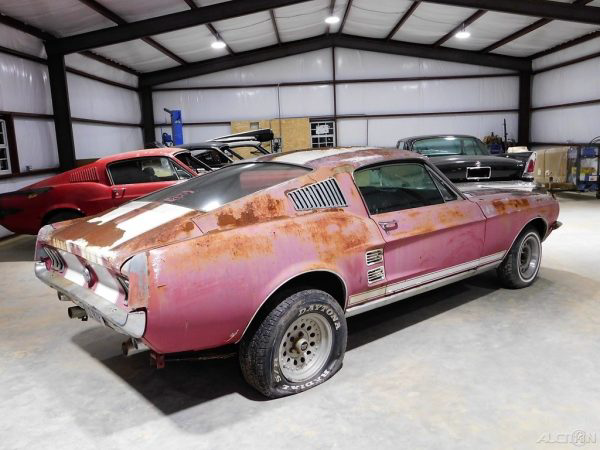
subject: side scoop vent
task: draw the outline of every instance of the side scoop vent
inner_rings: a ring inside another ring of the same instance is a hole
[[[331,178],[320,182],[308,185],[290,192],[288,194],[294,205],[295,209],[299,211],[323,208],[346,207],[347,203],[335,179]]]
[[[82,182],[95,182],[99,181],[98,173],[96,167],[90,167],[88,168],[82,168],[73,172],[69,174],[69,180],[71,183]]]
[[[381,266],[376,268],[372,269],[367,272],[368,280],[368,284],[371,284],[380,281],[384,280],[385,276],[384,266]]]
[[[366,252],[366,263],[368,266],[383,262],[383,249],[375,249],[377,250],[373,250]]]

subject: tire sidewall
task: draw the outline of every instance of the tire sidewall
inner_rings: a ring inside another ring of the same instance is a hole
[[[518,279],[523,286],[527,286],[533,283],[537,277],[541,266],[542,254],[542,249],[541,240],[538,233],[535,231],[530,229],[525,232],[520,238],[516,247],[516,251],[513,256],[515,259],[514,264],[514,268],[515,274]],[[520,265],[519,256],[520,250],[525,240],[532,235],[537,242],[539,250],[539,258],[538,263],[536,269],[534,273],[530,278],[526,279],[522,277],[519,266]]]
[[[265,375],[268,382],[268,388],[278,396],[283,396],[301,392],[319,385],[333,376],[341,367],[346,346],[347,334],[346,322],[342,308],[329,294],[318,290],[304,290],[289,297],[293,302],[290,307],[280,319],[272,336],[267,357],[271,364],[265,364],[265,369],[269,371]],[[294,382],[287,380],[279,366],[279,347],[287,329],[295,320],[309,313],[318,314],[326,320],[331,327],[332,339],[332,345],[330,353],[321,370],[313,377],[302,382]]]

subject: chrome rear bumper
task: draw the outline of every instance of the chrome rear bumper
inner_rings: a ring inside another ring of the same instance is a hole
[[[89,316],[99,321],[105,325],[117,331],[135,338],[141,338],[145,332],[146,322],[146,313],[142,311],[127,312],[119,308],[114,304],[91,291],[68,280],[52,271],[47,269],[44,263],[40,262],[35,262],[35,273],[38,278],[46,284],[55,289],[74,303],[86,310]]]

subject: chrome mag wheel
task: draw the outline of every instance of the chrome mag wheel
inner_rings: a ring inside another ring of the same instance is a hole
[[[322,316],[316,313],[307,313],[295,320],[286,330],[280,343],[278,356],[281,372],[288,381],[298,383],[308,380],[316,376],[323,368],[332,350],[333,342],[333,330],[331,324]]]
[[[536,275],[541,258],[541,244],[536,234],[530,234],[521,243],[518,254],[518,266],[519,272],[523,280],[528,281]]]

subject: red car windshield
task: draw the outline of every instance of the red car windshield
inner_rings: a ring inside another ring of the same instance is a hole
[[[153,193],[143,198],[144,201],[164,202],[194,209],[205,212],[213,210],[225,204],[245,196],[307,174],[311,169],[294,165],[278,163],[246,163],[232,165]]]

